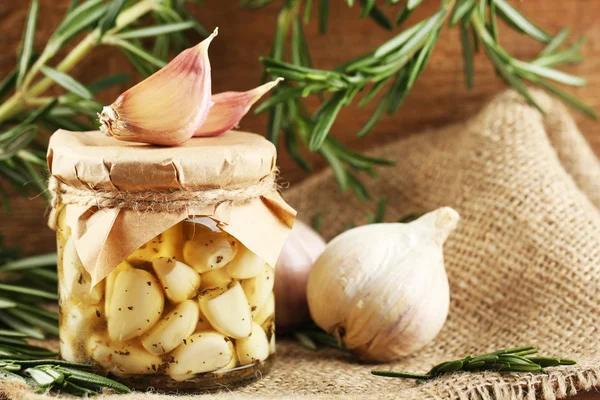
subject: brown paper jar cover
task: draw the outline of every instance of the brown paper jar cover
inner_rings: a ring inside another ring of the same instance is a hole
[[[274,145],[260,135],[238,131],[230,131],[216,137],[194,138],[177,147],[165,147],[120,141],[102,134],[98,131],[82,132],[71,132],[59,129],[51,138],[48,151],[48,163],[51,174],[63,183],[76,188],[90,188],[98,190],[121,190],[126,191],[213,188],[211,187],[231,188],[242,187],[257,183],[274,172],[276,161],[276,150]]]
[[[50,139],[47,159],[49,168],[53,210],[48,224],[54,228],[57,208],[65,206],[67,222],[72,228],[75,246],[83,264],[92,277],[93,285],[100,281],[137,248],[168,228],[188,218],[206,216],[216,221],[218,227],[234,236],[273,267],[293,222],[296,213],[280,196],[275,185],[276,165],[276,150],[274,145],[259,135],[238,131],[229,131],[219,136],[204,138],[193,138],[181,146],[165,147],[120,141],[103,135],[99,131],[77,132],[58,130]]]

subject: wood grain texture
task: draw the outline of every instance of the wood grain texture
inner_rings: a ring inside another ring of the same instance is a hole
[[[483,53],[477,56],[475,62],[475,88],[470,91],[465,89],[460,44],[457,30],[444,30],[428,66],[413,88],[400,111],[392,116],[384,116],[369,136],[363,139],[356,138],[356,133],[369,116],[373,105],[365,109],[350,107],[343,110],[332,130],[333,134],[351,148],[359,150],[379,145],[406,135],[465,119],[506,86],[496,75]],[[240,9],[235,0],[206,0],[205,5],[189,7],[208,29],[218,26],[221,30],[210,48],[214,91],[245,90],[258,84],[262,70],[258,57],[269,53],[280,1],[259,11]],[[568,25],[572,31],[572,41],[584,34],[588,39],[582,50],[586,62],[571,66],[566,71],[588,78],[588,85],[572,92],[600,111],[600,0],[555,1],[527,0],[517,7],[552,34]],[[324,36],[317,34],[316,13],[306,31],[316,67],[329,68],[369,51],[392,36],[369,20],[358,20],[359,7],[347,8],[342,0],[333,0],[331,4],[329,32]],[[0,210],[0,232],[11,245],[20,245],[27,254],[54,250],[54,236],[44,225],[45,202],[38,198],[31,201],[23,199],[15,200],[14,216],[10,218]],[[15,64],[15,57],[29,1],[0,0],[0,76],[4,76]],[[135,72],[122,55],[115,49],[103,47],[97,49],[72,72],[75,77],[85,83],[103,75],[124,71]],[[41,0],[39,28],[34,41],[39,50],[49,35],[61,20],[70,0]],[[501,32],[501,44],[512,54],[522,59],[531,59],[541,48],[541,44],[503,28]],[[281,148],[279,163],[284,178],[293,184],[307,176],[289,158]],[[578,124],[596,151],[600,155],[599,124],[575,113]],[[240,129],[263,133],[265,129],[265,115],[251,115],[242,121]],[[427,0],[418,10],[408,23],[413,22],[432,14],[440,2]],[[101,102],[111,103],[126,85],[100,95]],[[574,397],[581,400],[600,399],[596,391]],[[320,159],[309,154],[316,170],[325,167]]]

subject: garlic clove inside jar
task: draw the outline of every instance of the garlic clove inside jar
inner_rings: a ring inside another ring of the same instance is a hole
[[[163,363],[160,357],[149,353],[137,344],[125,342],[111,342],[99,335],[94,335],[88,339],[87,348],[92,355],[93,359],[108,371],[118,376],[134,374],[146,375],[155,374]]]
[[[251,308],[252,315],[255,316],[264,305],[268,299],[273,290],[274,284],[274,270],[267,264],[263,262],[262,270],[256,277],[242,281],[241,285]]]
[[[209,271],[202,274],[202,279],[200,285],[200,289],[205,289],[223,287],[227,286],[233,280],[227,272],[225,268],[220,268],[213,270]]]
[[[237,357],[241,365],[251,364],[257,361],[265,360],[270,355],[269,346],[269,341],[265,332],[260,325],[256,323],[252,323],[252,332],[248,338],[236,340],[236,345]]]
[[[166,295],[171,302],[177,304],[189,299],[196,295],[201,283],[201,277],[194,269],[183,263],[172,258],[163,257],[152,260],[154,270],[164,289]]]
[[[254,316],[253,319],[254,322],[262,326],[270,317],[274,316],[275,310],[275,296],[271,292],[266,302],[258,311]]]
[[[167,372],[170,377],[178,381],[182,381],[191,378],[194,374],[218,370],[228,365],[233,358],[234,349],[231,340],[219,333],[212,331],[205,331],[194,334],[184,341],[172,354],[173,360],[169,365]]]
[[[194,268],[197,272],[202,273],[221,268],[227,265],[235,256],[237,252],[238,244],[234,238],[223,232],[215,232],[205,228],[199,228],[201,231],[185,242],[183,249],[183,256],[186,263]]]
[[[265,261],[244,246],[240,246],[236,256],[226,267],[227,272],[232,278],[239,279],[248,279],[256,276],[263,271],[265,265]]]
[[[196,328],[199,318],[199,306],[194,300],[186,300],[180,304],[173,310],[167,314],[152,328],[148,334],[143,337],[141,342],[144,348],[149,352],[155,355],[159,355],[170,352],[178,346],[193,333]]]
[[[178,259],[182,259],[181,251],[180,248],[183,241],[183,234],[181,224],[176,224],[143,245],[132,253],[127,259],[128,262],[135,265],[146,262],[152,262],[155,258],[165,257],[169,258],[174,257]]]
[[[103,296],[104,286],[104,281],[91,288],[91,277],[82,264],[77,252],[73,238],[69,237],[66,241],[62,253],[62,278],[60,282],[60,289],[61,301],[66,301],[73,297],[80,301],[84,301],[89,304],[96,304],[100,302]]]
[[[239,283],[235,283],[224,288],[209,290],[198,298],[201,311],[216,330],[230,337],[237,338],[244,338],[250,335],[252,327],[252,318],[248,301]]]
[[[115,280],[107,314],[107,326],[110,339],[118,341],[132,339],[145,333],[160,319],[164,305],[164,299],[162,287],[153,275],[142,269],[125,269],[118,274]]]

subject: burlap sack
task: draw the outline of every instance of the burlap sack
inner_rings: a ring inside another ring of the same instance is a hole
[[[377,399],[381,398],[482,400],[495,399],[527,400],[560,398],[600,384],[600,212],[600,166],[563,107],[541,94],[536,94],[549,113],[545,118],[513,92],[506,92],[495,99],[478,115],[466,123],[417,135],[374,150],[371,154],[398,160],[395,167],[382,170],[380,179],[366,181],[375,199],[384,194],[388,198],[387,221],[394,221],[408,213],[431,210],[448,204],[460,212],[462,219],[457,231],[451,235],[445,247],[446,264],[451,286],[451,309],[447,323],[436,340],[417,354],[389,365],[373,366],[353,362],[347,355],[332,350],[308,351],[291,342],[279,343],[276,368],[261,381],[237,391],[209,395],[201,398],[311,398]],[[544,354],[573,358],[580,363],[571,367],[549,368],[547,374],[458,373],[419,386],[412,381],[371,376],[369,372],[373,367],[425,372],[434,363],[470,354],[529,344],[538,346]],[[329,239],[350,222],[365,222],[364,212],[375,205],[358,202],[349,194],[340,194],[330,172],[324,172],[289,190],[285,196],[305,220],[318,212],[322,213],[324,234]],[[157,394],[138,393],[118,398],[125,400],[162,398]],[[12,392],[14,398],[46,398],[17,392]]]

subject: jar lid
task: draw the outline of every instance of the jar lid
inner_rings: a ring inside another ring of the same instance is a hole
[[[50,173],[62,183],[77,188],[109,191],[116,190],[136,192],[146,190],[168,191],[169,190],[215,188],[233,189],[255,184],[267,176],[271,175],[276,167],[276,150],[273,144],[260,135],[239,131],[229,131],[214,137],[193,138],[178,147],[166,147],[121,141],[104,135],[99,131],[77,132],[58,130],[50,139],[47,157]]]

